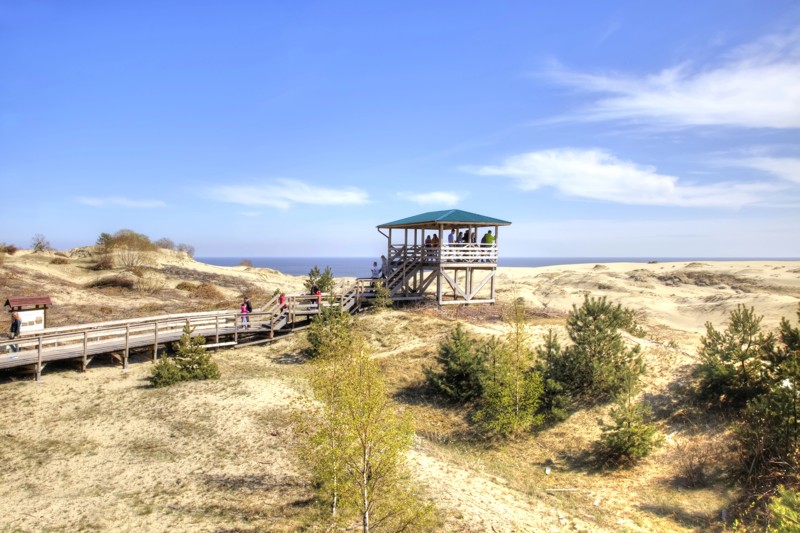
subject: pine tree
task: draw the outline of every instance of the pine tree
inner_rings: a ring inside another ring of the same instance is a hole
[[[523,299],[516,299],[505,319],[509,327],[509,332],[502,343],[495,344],[492,351],[486,359],[486,367],[481,380],[483,391],[479,408],[474,418],[480,427],[488,434],[503,437],[512,437],[530,430],[542,422],[543,416],[537,413],[543,389],[541,375],[533,369],[533,352],[530,347]]]
[[[176,353],[174,359],[162,358],[153,368],[150,380],[153,386],[158,387],[168,386],[181,381],[215,379],[220,378],[220,372],[218,367],[204,348],[205,338],[201,336],[192,337],[195,328],[191,327],[187,321],[182,331],[182,336],[173,346]]]
[[[601,454],[607,462],[618,464],[631,464],[648,455],[653,450],[660,440],[655,425],[646,421],[651,412],[649,406],[635,399],[637,390],[636,383],[637,378],[631,376],[625,384],[622,392],[618,395],[615,407],[611,410],[611,415],[614,425],[604,427],[600,442]]]
[[[608,400],[623,390],[626,382],[633,377],[637,377],[645,371],[639,347],[627,348],[620,330],[626,330],[641,333],[630,310],[612,304],[604,297],[598,299],[587,297],[580,308],[574,305],[567,319],[567,332],[573,344],[566,347],[560,353],[547,349],[546,373],[545,378],[558,382],[565,391],[588,403]]]
[[[764,335],[761,330],[761,321],[763,317],[756,316],[754,309],[740,305],[730,313],[728,325],[724,331],[717,331],[710,322],[706,324],[707,334],[701,339],[702,345],[700,352],[701,362],[698,371],[701,377],[700,392],[702,396],[736,408],[741,408],[751,399],[768,391],[769,385],[766,378],[767,364],[775,348],[775,338],[773,334]]]
[[[439,392],[449,399],[456,402],[465,402],[478,398],[482,393],[481,377],[486,351],[481,349],[481,344],[467,335],[459,322],[447,339],[439,345],[439,351],[436,359],[441,369],[437,372],[430,368],[425,368],[424,372],[429,384]]]

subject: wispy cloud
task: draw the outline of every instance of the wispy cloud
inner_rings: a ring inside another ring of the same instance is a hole
[[[678,177],[658,173],[654,167],[640,165],[630,161],[622,160],[603,150],[554,149],[521,154],[507,159],[500,166],[486,166],[464,169],[476,174],[491,176],[505,176],[514,180],[520,189],[530,191],[545,187],[553,187],[566,196],[586,198],[633,205],[653,205],[695,207],[717,207],[736,208],[761,201],[764,194],[775,189],[773,185],[761,183],[715,183],[703,185],[681,183]]]
[[[578,120],[629,119],[646,120],[670,126],[699,126],[716,125],[773,128],[800,128],[800,30],[791,33],[769,36],[755,43],[737,50],[713,66],[696,67],[688,63],[674,66],[648,76],[640,76],[612,73],[601,74],[577,72],[558,66],[548,71],[546,75],[555,81],[584,91],[609,95],[596,101],[568,118]]]
[[[267,183],[247,185],[230,185],[211,188],[208,193],[211,198],[225,202],[249,206],[265,206],[286,209],[295,204],[330,205],[345,205],[364,204],[369,202],[368,194],[363,190],[352,187],[347,187],[338,189],[315,186],[298,180],[286,179],[273,179]]]
[[[435,204],[449,207],[457,205],[463,198],[463,196],[452,192],[442,191],[431,191],[429,192],[419,193],[401,192],[397,193],[398,197],[410,201],[415,202],[421,205]]]
[[[796,184],[800,184],[800,158],[784,157],[774,157],[762,156],[760,157],[752,157],[732,161],[734,164],[763,171],[781,179]]]
[[[117,207],[143,209],[150,208],[158,208],[167,206],[164,201],[148,199],[142,200],[138,200],[115,196],[110,197],[77,197],[76,201],[81,204],[94,207]]]

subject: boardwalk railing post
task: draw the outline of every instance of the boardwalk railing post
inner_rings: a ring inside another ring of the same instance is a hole
[[[88,348],[88,331],[83,331],[83,340],[82,363],[82,371],[85,372],[87,368],[88,364],[87,356]]]
[[[153,358],[153,362],[157,361],[158,357],[159,331],[159,323],[155,321],[154,326],[154,337]]]
[[[123,370],[127,371],[128,367],[129,348],[130,326],[129,324],[126,324],[125,341],[124,353],[123,358]]]
[[[238,323],[239,319],[238,315],[234,315],[234,343],[238,344]]]
[[[42,366],[42,337],[40,334],[38,337],[37,354],[36,377],[37,382],[41,380]]]
[[[215,315],[215,344],[219,344],[219,315]]]
[[[271,313],[270,323],[270,327],[269,338],[271,339],[275,338],[274,337],[275,314]]]

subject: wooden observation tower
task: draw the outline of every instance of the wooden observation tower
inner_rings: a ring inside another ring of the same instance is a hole
[[[387,238],[387,251],[384,272],[393,300],[422,300],[428,294],[434,293],[439,304],[495,303],[495,279],[498,256],[498,231],[500,226],[509,226],[510,222],[460,210],[446,210],[425,213],[377,226],[379,232]]]

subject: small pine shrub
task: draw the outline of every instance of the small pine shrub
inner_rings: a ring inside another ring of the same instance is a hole
[[[635,387],[631,384],[618,398],[615,407],[611,410],[611,415],[614,425],[604,427],[599,446],[600,455],[606,464],[629,465],[650,454],[660,441],[655,425],[646,421],[650,414],[650,406],[634,400]]]
[[[170,386],[177,383],[184,381],[183,373],[176,363],[172,359],[162,358],[153,366],[150,378],[151,385],[157,388]]]
[[[393,306],[393,302],[390,289],[386,285],[384,281],[376,282],[374,290],[374,296],[371,302],[372,307],[377,310],[382,310]]]
[[[68,264],[71,262],[69,260],[64,257],[55,257],[49,262],[52,264],[59,265],[63,265]]]
[[[162,359],[153,368],[150,380],[154,387],[168,386],[181,381],[216,379],[220,377],[219,368],[204,348],[205,339],[201,336],[191,337],[194,330],[187,322],[180,340],[173,345],[176,352],[174,359]]]
[[[439,345],[439,351],[436,358],[441,370],[427,368],[423,369],[429,385],[449,400],[456,402],[465,402],[479,398],[483,391],[481,377],[487,353],[480,342],[468,336],[459,322],[446,340]]]

